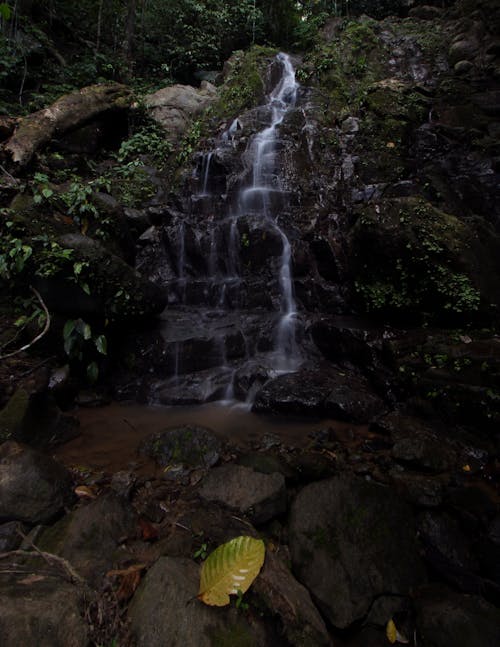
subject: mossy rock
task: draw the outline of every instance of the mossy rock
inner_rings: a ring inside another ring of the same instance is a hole
[[[351,267],[355,292],[362,307],[367,311],[389,314],[427,314],[437,319],[445,317],[461,320],[479,312],[490,312],[497,307],[496,285],[500,277],[498,255],[500,240],[490,227],[474,220],[464,221],[453,215],[444,213],[420,198],[383,199],[379,203],[368,205],[360,209],[357,220],[349,235]]]

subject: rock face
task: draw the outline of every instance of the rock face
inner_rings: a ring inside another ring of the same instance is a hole
[[[73,585],[54,575],[45,575],[32,578],[32,582],[26,583],[26,576],[15,576],[2,573],[0,577],[0,632],[3,647],[18,647],[22,645],[36,645],[42,647],[86,647],[89,643],[88,628],[83,618],[87,592],[78,586]]]
[[[216,87],[204,80],[199,90],[191,86],[182,85],[178,84],[161,89],[145,97],[145,103],[151,115],[166,131],[168,139],[177,140],[183,135],[192,119],[202,113],[217,97]]]
[[[210,501],[216,501],[235,509],[243,514],[247,514],[254,523],[263,523],[285,512],[286,508],[286,499],[285,480],[283,475],[278,473],[264,474],[240,465],[227,465],[213,469],[203,480],[200,490],[201,497]]]
[[[0,445],[0,521],[17,520],[32,524],[48,522],[62,512],[65,506],[70,504],[73,498],[70,474],[64,467],[48,456],[13,441],[9,441]]]
[[[424,574],[417,547],[415,526],[411,511],[393,492],[384,487],[347,476],[340,476],[306,486],[298,495],[292,506],[289,525],[293,568],[299,580],[306,585],[321,610],[333,625],[343,629],[365,616],[375,598],[382,594],[408,595],[413,587],[423,580]]]
[[[187,645],[196,645],[200,647],[213,647],[213,645],[247,645],[264,644],[262,634],[249,625],[242,616],[233,613],[234,609],[209,607],[195,599],[199,586],[199,568],[193,561],[183,558],[161,557],[150,570],[135,595],[130,608],[131,628],[136,638],[138,647],[183,647]]]

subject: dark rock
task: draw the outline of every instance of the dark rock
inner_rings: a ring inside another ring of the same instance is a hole
[[[473,58],[477,52],[478,48],[478,43],[472,40],[460,40],[453,43],[450,47],[448,54],[448,58],[451,65],[453,65],[459,61],[464,60],[469,60]]]
[[[37,542],[39,548],[67,559],[81,576],[87,579],[92,585],[96,585],[105,572],[114,567],[115,552],[119,545],[128,537],[134,537],[136,530],[136,515],[128,504],[114,495],[104,495],[88,504],[78,508],[44,531]]]
[[[407,501],[412,504],[423,507],[437,507],[443,502],[443,484],[439,479],[424,475],[410,473],[393,470],[391,473],[391,478],[397,492]]]
[[[270,474],[277,473],[282,474],[285,478],[290,477],[294,474],[283,459],[276,455],[260,452],[251,452],[253,453],[244,454],[238,461],[239,464],[263,474]]]
[[[381,595],[408,595],[410,589],[423,580],[424,572],[417,548],[415,527],[410,508],[393,492],[384,487],[348,476],[340,476],[306,486],[299,494],[292,506],[290,518],[290,544],[294,572],[302,583],[308,588],[319,607],[331,623],[338,628],[345,628],[366,615],[374,599]]]
[[[85,609],[90,593],[81,587],[69,583],[61,577],[54,574],[31,574],[33,570],[27,570],[25,575],[11,575],[7,573],[0,573],[0,635],[2,639],[2,647],[17,647],[31,645],[42,647],[87,647],[89,643],[89,631],[84,619]]]
[[[412,7],[409,12],[409,16],[423,20],[434,20],[440,17],[442,13],[442,9],[436,6],[424,5]]]
[[[11,551],[17,549],[22,540],[22,535],[26,533],[26,528],[20,522],[12,521],[4,524],[0,524],[0,553]]]
[[[13,394],[6,405],[0,412],[0,442],[13,438],[18,439],[22,435],[28,413],[30,402],[28,392],[23,388],[19,388]]]
[[[226,465],[213,469],[203,480],[199,492],[201,497],[207,500],[221,503],[246,515],[255,523],[264,523],[269,520],[284,513],[286,509],[286,496],[285,481],[283,475],[278,473],[264,474],[240,465]]]
[[[0,445],[0,521],[17,520],[31,524],[46,523],[54,519],[73,500],[71,477],[68,471],[53,459],[37,451],[12,441],[8,441]]]
[[[383,403],[372,391],[367,381],[356,373],[341,369],[333,370],[301,370],[295,373],[283,375],[269,381],[257,395],[253,408],[257,412],[306,415],[327,415],[352,422],[367,422],[384,409]]]
[[[222,442],[208,429],[203,427],[187,425],[182,427],[167,429],[152,435],[144,440],[140,447],[140,452],[152,457],[162,468],[171,465],[182,465],[190,469],[202,467],[211,467],[218,462],[222,448]]]
[[[135,594],[129,608],[131,628],[139,646],[148,647],[185,647],[189,645],[200,647],[212,647],[216,645],[268,645],[259,625],[253,621],[249,621],[235,609],[227,607],[222,609],[208,606],[195,599],[199,589],[199,566],[191,560],[184,558],[161,557],[149,571]]]
[[[331,646],[332,642],[329,636],[325,625],[318,611],[314,605],[306,588],[296,581],[283,561],[268,550],[264,566],[253,586],[253,590],[262,597],[271,614],[280,616],[284,628],[284,632],[291,645],[298,647],[306,645],[325,646]]]
[[[468,73],[474,67],[472,63],[470,61],[466,60],[461,60],[454,64],[454,70],[456,74],[461,75]]]
[[[493,647],[500,644],[500,611],[492,605],[478,596],[459,594],[438,586],[433,586],[422,589],[416,597],[415,604],[417,615],[418,642],[428,647]]]

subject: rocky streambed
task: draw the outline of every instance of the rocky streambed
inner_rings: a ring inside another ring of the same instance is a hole
[[[401,635],[414,645],[495,646],[500,638],[499,510],[498,465],[489,455],[448,430],[393,411],[364,426],[327,420],[281,423],[260,420],[254,414],[225,412],[226,428],[214,407],[169,414],[169,410],[111,405],[80,412],[82,437],[59,449],[57,460],[11,440],[0,447],[0,591],[2,644],[74,645],[105,644],[132,645],[387,645],[386,624],[392,617]],[[265,538],[266,565],[238,607],[209,608],[196,599],[201,561],[216,545],[242,534]],[[116,457],[107,445],[106,428],[113,430]],[[108,464],[99,463],[99,432]],[[199,423],[213,423],[215,432]]]

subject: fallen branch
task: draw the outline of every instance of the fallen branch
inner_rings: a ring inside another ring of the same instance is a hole
[[[15,356],[16,355],[27,350],[43,337],[48,331],[50,327],[51,321],[50,315],[48,310],[41,296],[37,290],[30,285],[30,288],[37,298],[45,314],[45,324],[43,329],[32,341],[20,348],[4,355],[0,355],[0,360]]]
[[[129,87],[117,83],[92,85],[61,97],[49,107],[31,114],[21,120],[13,135],[4,143],[4,149],[10,156],[13,162],[23,167],[28,164],[37,150],[49,142],[53,137],[78,127],[107,111],[125,109],[130,106],[132,99],[132,93]]]
[[[79,575],[71,564],[65,559],[54,554],[45,552],[38,549],[32,542],[31,544],[34,549],[33,551],[15,550],[3,553],[0,554],[0,560],[15,557],[31,557],[38,556],[42,558],[51,566],[55,563],[63,567],[71,583],[78,583],[86,586],[85,580]]]

